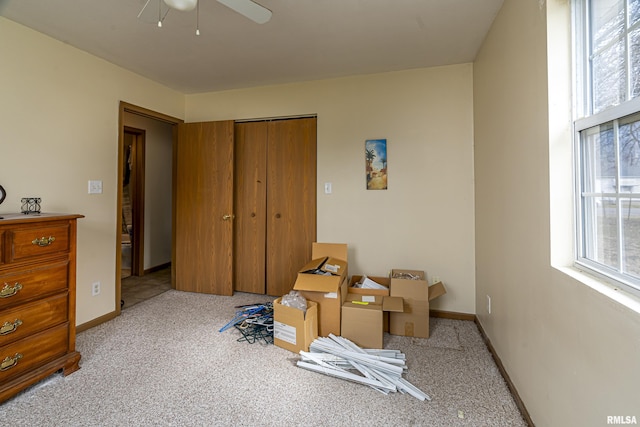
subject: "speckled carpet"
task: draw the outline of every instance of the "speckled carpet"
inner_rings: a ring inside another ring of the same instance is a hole
[[[526,426],[505,383],[473,322],[431,318],[431,338],[422,339],[385,335],[385,347],[400,350],[406,354],[408,370],[403,377],[432,397],[431,401],[420,401],[409,395],[397,393],[384,395],[366,386],[323,375],[296,367],[297,355],[276,346],[238,342],[239,332],[232,328],[222,333],[217,331],[232,318],[236,305],[264,302],[270,298],[239,293],[232,297],[188,293],[171,290],[124,311],[118,318],[77,335],[77,349],[82,354],[81,369],[66,377],[56,374],[0,405],[0,424],[15,426],[287,426],[294,425],[317,426]]]

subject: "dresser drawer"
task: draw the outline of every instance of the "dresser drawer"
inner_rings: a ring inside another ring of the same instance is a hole
[[[22,305],[17,308],[0,312],[0,347],[23,338],[51,327],[68,321],[67,311],[68,305],[68,294],[64,293],[49,298]]]
[[[0,309],[42,296],[66,289],[68,285],[68,274],[69,260],[61,260],[61,261],[42,265],[24,270],[5,271],[0,277]]]
[[[68,323],[66,323],[31,336],[11,344],[0,347],[0,384],[30,370],[34,369],[67,353],[69,338]]]
[[[68,222],[44,225],[38,227],[18,228],[12,230],[10,240],[11,244],[10,257],[10,262],[14,262],[36,257],[69,251],[70,239],[70,230]]]

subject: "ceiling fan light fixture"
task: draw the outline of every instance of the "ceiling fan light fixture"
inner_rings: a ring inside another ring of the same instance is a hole
[[[197,0],[164,0],[164,3],[171,8],[182,11],[189,11],[193,10],[196,6],[198,2]]]
[[[263,24],[269,21],[272,16],[272,12],[268,9],[252,0],[216,0],[220,3],[249,19],[259,24]],[[157,0],[158,10],[158,17],[157,26],[161,28],[163,26],[163,22],[169,11],[173,9],[181,11],[191,11],[197,8],[196,35],[200,35],[199,24],[199,4],[198,0]],[[138,15],[137,17],[139,20],[149,3],[153,0],[147,0]],[[168,7],[163,15],[162,5],[163,1]]]
[[[199,24],[199,3],[197,4],[196,13],[196,33],[195,31],[196,36],[198,36],[200,35]]]

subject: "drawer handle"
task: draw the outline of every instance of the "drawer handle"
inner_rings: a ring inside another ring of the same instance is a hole
[[[18,327],[19,326],[23,323],[20,319],[16,319],[14,322],[6,321],[0,328],[0,335],[7,335],[16,331]]]
[[[13,357],[9,356],[8,356],[1,362],[0,367],[0,371],[5,371],[10,369],[16,366],[18,362],[18,360],[22,358],[24,356],[20,353],[16,353]]]
[[[45,247],[50,245],[55,241],[55,237],[53,236],[46,237],[42,236],[44,237],[34,239],[31,244],[37,245],[41,247]]]
[[[17,282],[12,286],[8,285],[10,284],[5,283],[4,287],[0,291],[0,298],[7,298],[16,295],[18,291],[19,291],[23,288],[22,284],[21,284]]]

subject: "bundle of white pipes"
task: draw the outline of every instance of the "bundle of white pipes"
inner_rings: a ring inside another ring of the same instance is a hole
[[[405,355],[398,350],[380,349],[363,349],[348,339],[330,334],[328,338],[319,337],[310,344],[309,352],[300,351],[301,360],[297,361],[297,366],[302,368],[351,381],[367,385],[385,394],[392,392],[407,393],[422,401],[431,399],[428,395],[404,379],[402,375],[407,368],[405,362]]]

